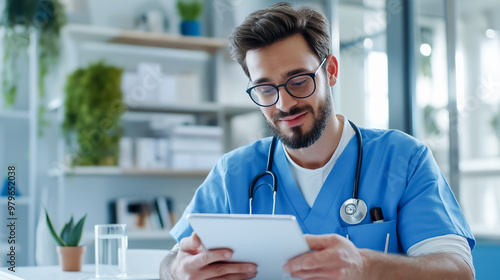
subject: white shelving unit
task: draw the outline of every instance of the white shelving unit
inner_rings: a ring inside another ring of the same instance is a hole
[[[219,57],[224,55],[224,49],[227,45],[227,41],[219,39],[198,37],[188,37],[176,35],[151,33],[80,25],[68,25],[63,31],[66,52],[65,67],[66,76],[78,67],[85,66],[79,59],[87,52],[98,56],[103,54],[109,64],[127,67],[133,67],[134,55],[148,58],[155,57],[159,60],[166,59],[172,59],[177,62],[184,60],[189,62],[206,63],[213,72],[217,71],[219,63],[224,61]],[[208,174],[209,170],[178,170],[164,169],[156,170],[124,169],[117,167],[103,167],[99,166],[81,167],[63,167],[49,170],[50,175],[58,177],[58,188],[57,192],[59,213],[65,213],[72,202],[68,196],[70,180],[82,182],[82,180],[92,181],[121,182],[144,178],[154,180],[168,180],[177,182],[188,181],[192,184],[199,184]],[[231,129],[230,121],[233,117],[245,114],[259,112],[258,106],[218,104],[214,93],[218,90],[217,81],[211,81],[208,87],[202,94],[206,97],[203,101],[190,104],[153,104],[149,103],[127,104],[127,110],[123,116],[123,122],[146,121],[153,115],[176,114],[186,114],[193,115],[198,119],[208,118],[213,120],[227,132]],[[167,231],[160,230],[136,231],[130,230],[128,234],[131,240],[153,240],[174,242]],[[109,195],[114,192],[117,197],[122,195],[121,186],[106,186],[104,191]],[[64,141],[60,138],[58,146],[58,161],[62,163],[65,156]],[[231,142],[230,133],[225,133],[223,146],[228,150]],[[113,55],[131,59],[114,60]],[[63,120],[63,110],[59,110],[59,120]],[[59,224],[65,219],[59,214]],[[136,194],[141,195],[141,188],[137,188]],[[89,194],[89,202],[91,197],[97,194]],[[87,199],[79,196],[78,200]]]
[[[36,205],[37,159],[38,125],[38,37],[37,31],[31,31],[29,35],[28,58],[28,104],[28,109],[17,109],[5,108],[4,102],[0,102],[0,141],[0,153],[2,169],[9,165],[16,165],[16,190],[21,194],[14,199],[17,220],[16,221],[16,229],[17,265],[34,265],[35,257],[35,223]],[[28,131],[23,131],[23,136],[28,138],[28,144],[24,153],[17,154],[12,158],[4,157],[6,150],[13,148],[6,146],[12,137],[7,130],[11,121],[16,121],[27,122]],[[1,213],[6,213],[8,197],[0,197],[0,207],[3,207]],[[23,160],[27,157],[27,170],[15,163]],[[7,170],[0,170],[1,174],[0,178],[3,186],[3,179],[6,174]],[[18,71],[26,73],[26,69],[18,69]],[[23,93],[18,91],[18,97]],[[22,208],[27,209],[22,212]]]

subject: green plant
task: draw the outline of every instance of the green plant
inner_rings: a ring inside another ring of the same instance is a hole
[[[45,79],[51,68],[57,64],[61,52],[60,43],[60,31],[66,22],[66,18],[63,7],[59,0],[6,0],[4,13],[0,24],[4,29],[4,33],[3,42],[4,46],[2,76],[1,88],[3,93],[6,107],[10,107],[15,103],[17,94],[17,83],[19,79],[19,74],[17,70],[17,65],[20,54],[26,51],[30,41],[30,31],[35,29],[38,33],[38,47],[39,45],[38,57],[39,61],[38,66],[39,82],[38,86],[40,102],[38,118],[40,128],[49,124],[44,118],[45,108],[44,104],[45,90]]]
[[[56,242],[60,246],[70,246],[75,247],[79,245],[82,236],[84,223],[86,218],[85,214],[74,226],[73,215],[69,222],[64,225],[59,235],[56,232],[46,209],[45,208],[46,221],[49,231],[52,236]]]
[[[106,65],[102,62],[98,62],[87,67],[78,69],[68,76],[65,88],[65,117],[63,125],[63,130],[69,145],[76,141],[78,145],[76,152],[73,156],[72,165],[117,165],[119,152],[119,143],[122,132],[120,121],[125,108],[122,100],[121,79],[123,69]]]
[[[200,15],[202,14],[203,10],[203,4],[201,1],[195,0],[180,0],[178,1],[177,2],[177,9],[182,19],[186,21],[191,20],[197,20]]]

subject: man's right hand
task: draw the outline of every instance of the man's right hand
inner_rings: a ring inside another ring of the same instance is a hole
[[[228,249],[205,250],[202,246],[199,237],[194,233],[190,236],[182,239],[180,243],[180,248],[170,268],[173,278],[177,280],[184,279],[233,279],[237,280],[255,278],[257,266],[251,263],[231,263],[227,262],[232,256],[232,251]]]

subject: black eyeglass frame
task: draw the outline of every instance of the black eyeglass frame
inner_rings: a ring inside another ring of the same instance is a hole
[[[298,99],[304,99],[309,97],[314,94],[314,93],[316,89],[316,82],[315,77],[322,66],[325,62],[327,58],[324,58],[314,73],[307,73],[296,75],[291,77],[283,84],[276,85],[270,84],[261,84],[253,86],[247,89],[246,91],[249,96],[254,103],[261,107],[270,107],[274,105],[278,102],[279,98],[279,88],[281,87],[285,87],[286,92],[291,96]],[[296,96],[291,93],[288,88],[287,85],[289,81],[296,78],[303,76],[310,76],[312,79],[314,83],[314,89],[309,95],[301,97]],[[251,91],[256,88],[263,86],[270,86],[274,88],[275,88],[277,95],[276,93],[277,98],[276,98],[275,102],[269,105],[262,105],[255,101],[252,97]]]

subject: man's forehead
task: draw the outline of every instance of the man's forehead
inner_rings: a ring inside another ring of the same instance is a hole
[[[307,42],[301,34],[295,34],[265,47],[247,51],[246,56],[246,64],[252,80],[262,75],[270,75],[269,71],[274,74],[287,72],[293,70],[296,68],[308,68],[315,65],[317,58],[313,51],[309,46]]]
[[[266,81],[277,81],[281,79],[285,79],[291,75],[294,75],[298,73],[312,71],[316,66],[317,68],[318,61],[317,57],[313,53],[307,52],[292,54],[267,55],[257,52],[252,53],[247,53],[247,66],[252,82],[257,82],[262,79]]]

